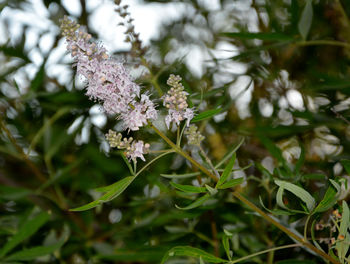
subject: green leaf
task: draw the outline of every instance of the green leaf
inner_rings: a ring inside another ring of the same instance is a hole
[[[312,0],[306,0],[306,3],[301,15],[298,25],[298,29],[300,34],[304,40],[306,40],[311,27],[313,17],[313,13]]]
[[[291,192],[303,201],[306,205],[310,213],[312,211],[315,206],[315,200],[307,191],[300,187],[296,185],[285,181],[275,180],[275,183],[282,188],[287,190]]]
[[[0,197],[7,200],[17,200],[23,198],[32,193],[32,191],[31,190],[19,187],[14,187],[10,186],[0,185]]]
[[[349,236],[348,229],[350,225],[350,218],[349,220],[350,215],[349,208],[346,202],[346,201],[343,200],[342,205],[342,218],[340,224],[339,232],[339,236],[343,236],[344,239],[340,240],[337,241],[336,246],[336,247],[340,260],[344,260],[346,255],[349,248]]]
[[[222,243],[225,250],[227,256],[230,261],[231,259],[231,254],[230,250],[229,237],[225,234],[222,239]]]
[[[230,149],[224,156],[219,163],[215,165],[216,170],[217,169],[221,167],[220,166],[224,164],[240,147],[244,142],[245,138],[243,137],[242,137],[239,142]]]
[[[311,229],[311,238],[314,244],[319,250],[324,252],[324,251],[317,241],[316,237],[315,236],[315,225],[317,221],[316,219],[312,222]]]
[[[187,178],[194,177],[200,175],[200,172],[192,172],[194,173],[178,174],[160,174],[160,176],[167,178],[174,179]]]
[[[191,123],[198,122],[212,117],[220,113],[223,110],[220,108],[216,109],[214,109],[203,112],[194,117],[191,121]]]
[[[232,179],[219,186],[218,189],[226,189],[234,187],[243,183],[244,179],[243,177],[239,177],[241,178]]]
[[[270,33],[260,32],[223,32],[225,33],[221,33],[221,35],[231,38],[248,39],[256,39],[272,41],[281,41],[290,40],[293,38],[289,36],[284,34],[274,32]]]
[[[285,205],[283,201],[283,196],[284,188],[280,187],[277,192],[276,197],[276,201],[279,206],[284,209],[289,210],[289,208],[285,206]]]
[[[41,246],[35,247],[28,249],[23,250],[15,253],[6,258],[6,260],[11,261],[26,261],[33,260],[41,256],[44,256],[52,253],[62,247],[63,245],[67,240],[69,236],[69,231],[68,227],[65,226],[64,231],[59,241],[51,245],[45,246]]]
[[[34,78],[31,83],[31,90],[36,92],[40,87],[42,84],[44,80],[45,74],[45,68],[46,60],[44,60],[44,61],[40,67]]]
[[[205,261],[207,261],[213,263],[217,263],[228,262],[225,260],[217,257],[202,250],[188,246],[176,246],[169,250],[163,258],[161,262],[163,264],[171,257],[178,256],[185,256],[197,258],[203,257],[201,258]]]
[[[274,142],[268,138],[263,135],[259,135],[259,139],[268,150],[271,154],[272,156],[276,158],[281,165],[282,165],[284,170],[281,169],[283,168],[276,168],[277,172],[283,172],[283,177],[290,177],[294,176],[294,175],[291,170],[288,163],[284,158],[282,154],[282,152],[280,148],[276,146]]]
[[[131,183],[135,178],[134,176],[129,176],[111,185],[104,187],[98,188],[97,190],[102,192],[106,191],[108,193],[106,193],[98,199],[90,203],[80,207],[72,209],[69,210],[72,211],[83,211],[91,209],[103,203],[110,201],[120,195]]]
[[[200,187],[189,185],[184,185],[178,184],[174,182],[170,182],[171,185],[177,189],[183,191],[183,192],[192,193],[206,193],[207,191],[208,190],[204,187]]]
[[[5,45],[1,45],[3,46],[0,46],[0,51],[4,53],[5,55],[13,57],[17,57],[22,59],[29,64],[30,60],[27,55],[28,54],[25,54],[22,48],[16,47],[9,47]]]
[[[301,145],[301,151],[300,156],[296,163],[294,170],[297,175],[299,176],[300,174],[300,170],[303,164],[304,164],[305,158],[305,149],[303,145]]]
[[[119,248],[111,252],[105,253],[101,251],[98,255],[94,255],[94,259],[100,260],[96,263],[159,263],[159,261],[164,255],[167,249],[160,245],[156,246],[142,246],[137,243],[131,248]]]
[[[45,212],[41,212],[34,218],[25,222],[21,227],[20,229],[3,247],[0,252],[0,258],[4,257],[7,253],[23,241],[32,235],[42,226],[49,220],[49,215]]]
[[[203,196],[196,200],[192,203],[185,207],[180,207],[176,205],[175,204],[176,208],[177,208],[181,210],[188,210],[198,207],[208,200],[210,198],[210,194],[206,193],[208,194],[203,195]]]
[[[305,179],[318,180],[322,180],[326,179],[327,176],[325,174],[315,173],[312,173],[308,174],[304,174],[302,177]]]
[[[341,163],[346,171],[349,176],[350,174],[350,160],[341,160]]]
[[[225,168],[221,176],[220,177],[219,181],[217,182],[216,187],[217,188],[225,182],[231,173],[235,162],[236,160],[236,153],[234,153],[231,158],[229,162]]]
[[[217,189],[213,188],[210,186],[206,184],[205,183],[205,187],[212,196],[216,194],[218,191]]]
[[[337,201],[338,196],[340,188],[340,186],[334,181],[332,181],[332,185],[328,187],[328,188],[323,198],[316,208],[315,207],[314,213],[318,213],[326,211],[332,207]]]
[[[276,209],[272,210],[268,209],[264,204],[260,195],[259,198],[260,203],[264,209],[272,214],[277,215],[294,215],[295,213],[295,212],[288,210],[289,211]]]
[[[231,59],[236,61],[247,58],[251,57],[260,53],[261,51],[266,50],[273,49],[277,49],[278,47],[282,47],[289,44],[293,42],[292,40],[286,40],[288,41],[279,42],[268,45],[260,46],[253,48],[250,49],[240,53],[239,55],[236,55],[230,58]]]

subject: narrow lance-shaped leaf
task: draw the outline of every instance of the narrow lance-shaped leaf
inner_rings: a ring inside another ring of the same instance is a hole
[[[302,200],[306,205],[310,213],[314,208],[315,206],[315,200],[307,191],[300,187],[296,185],[285,181],[275,180],[275,183],[279,186],[291,192]]]
[[[215,169],[217,169],[221,167],[221,165],[223,165],[240,147],[244,142],[244,137],[242,137],[239,142],[230,149],[219,162],[215,165]]]
[[[230,248],[229,237],[225,234],[222,239],[222,243],[225,250],[227,256],[230,261],[231,259],[231,253]]]
[[[170,182],[171,185],[177,189],[183,191],[183,192],[192,193],[203,193],[207,192],[207,189],[205,187],[201,187],[189,185],[186,185],[178,184],[174,182]]]
[[[306,0],[306,3],[301,15],[298,25],[298,29],[300,34],[305,41],[307,38],[307,36],[311,27],[313,17],[313,13],[312,0]]]
[[[332,180],[331,182],[332,184],[333,185],[329,186],[323,198],[319,204],[317,206],[314,211],[314,213],[324,212],[331,208],[337,201],[338,196],[340,188],[340,186],[336,182]]]
[[[194,173],[178,174],[160,174],[160,176],[167,178],[173,179],[188,178],[197,176],[201,174],[200,172],[192,172]]]
[[[39,214],[34,218],[25,222],[18,232],[3,246],[1,251],[0,252],[0,257],[4,257],[6,254],[20,243],[32,235],[42,226],[49,220],[49,216],[46,212],[42,212]]]
[[[202,250],[188,246],[176,246],[168,251],[163,258],[160,264],[164,264],[170,257],[177,256],[183,256],[194,257],[199,259],[201,256],[202,260],[207,261],[211,263],[219,263],[228,262],[225,260],[217,257]]]
[[[344,260],[346,255],[349,248],[349,243],[347,243],[349,239],[348,229],[350,225],[350,218],[349,220],[350,215],[349,208],[346,202],[346,201],[343,200],[342,205],[342,217],[340,225],[338,239],[340,240],[336,243],[336,247],[340,260],[342,261]]]
[[[223,110],[219,108],[218,109],[214,109],[203,112],[194,117],[191,121],[191,123],[198,122],[203,120],[208,119],[218,114]]]
[[[271,41],[281,41],[290,40],[293,38],[292,37],[287,35],[275,32],[267,32],[269,33],[261,32],[223,32],[225,33],[221,33],[221,35],[231,38],[246,39],[257,39]]]
[[[205,187],[210,194],[211,195],[213,196],[214,195],[218,192],[218,190],[206,184],[205,183]]]
[[[286,207],[283,201],[283,196],[284,188],[280,187],[280,189],[279,187],[276,195],[276,201],[278,205],[279,206],[284,209],[288,210],[288,207]]]
[[[346,171],[349,176],[350,174],[350,160],[341,160],[341,163]]]
[[[232,171],[236,158],[236,153],[234,153],[231,158],[229,162],[225,168],[224,171],[221,176],[219,180],[216,185],[216,189],[217,188],[221,185],[226,182],[227,179]]]
[[[243,177],[239,177],[241,178],[232,179],[224,183],[217,188],[219,189],[225,189],[232,188],[243,183],[244,179]]]
[[[131,183],[135,178],[135,176],[129,176],[111,185],[104,187],[99,188],[96,190],[101,191],[107,191],[107,193],[106,193],[98,199],[90,203],[80,207],[72,209],[69,210],[72,211],[83,211],[91,209],[101,204],[109,201],[115,198],[121,194]]]
[[[288,210],[283,210],[277,209],[271,210],[266,207],[263,202],[261,196],[259,196],[259,199],[260,203],[264,209],[272,214],[277,215],[293,215],[296,213],[294,212],[293,212],[289,210],[287,211]]]
[[[69,228],[65,225],[64,230],[64,231],[60,239],[55,243],[51,245],[45,246],[40,246],[27,249],[17,252],[13,254],[6,258],[7,261],[26,261],[33,260],[41,256],[44,256],[52,253],[62,247],[63,245],[67,240],[69,236]]]
[[[180,207],[176,205],[175,204],[176,208],[177,208],[181,210],[188,210],[193,209],[200,206],[201,205],[205,202],[210,198],[210,194],[206,193],[208,194],[206,194],[199,198],[189,205],[185,207]]]

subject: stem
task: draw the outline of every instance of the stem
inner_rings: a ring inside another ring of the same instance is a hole
[[[295,44],[299,46],[309,46],[322,45],[339,46],[350,49],[350,44],[343,42],[331,40],[312,40],[308,41],[304,41],[296,42]]]
[[[71,110],[69,107],[65,107],[56,112],[51,118],[47,120],[44,124],[39,130],[34,137],[29,147],[27,152],[29,156],[30,153],[35,147],[37,143],[40,138],[44,133],[48,127],[52,125],[55,121],[65,114],[69,112]]]
[[[216,224],[214,220],[214,218],[213,211],[210,211],[209,214],[210,218],[211,230],[214,244],[215,256],[218,257],[219,257],[219,244],[217,236],[217,229]]]
[[[136,161],[133,161],[133,169],[135,175],[137,171],[137,165]]]
[[[36,166],[28,157],[24,152],[23,150],[18,144],[16,140],[3,122],[2,118],[0,116],[0,125],[1,129],[5,132],[7,136],[13,145],[19,153],[22,159],[24,160],[28,167],[30,167],[34,174],[38,179],[42,183],[46,181],[46,177],[40,172]]]
[[[195,166],[199,169],[204,173],[215,181],[218,181],[218,178],[214,175],[207,169],[195,160],[180,148],[175,144],[163,133],[158,129],[150,122],[148,122],[149,126],[165,141],[174,149],[174,151],[181,155],[189,161]]]
[[[164,150],[150,150],[147,152],[151,154],[162,153],[169,152],[169,150],[174,151],[171,149],[166,149]]]
[[[177,137],[176,144],[179,148],[180,146],[179,142],[180,138],[180,126],[177,126]]]
[[[10,131],[7,128],[2,119],[0,114],[0,126],[3,131],[4,131],[11,142],[16,149],[24,160],[28,167],[32,170],[34,174],[42,184],[46,182],[46,178],[24,152],[23,150],[18,144],[16,140],[12,135]],[[85,231],[86,229],[82,220],[75,215],[68,211],[67,213],[69,217],[73,218],[72,219],[75,223],[81,230]],[[60,200],[60,196],[57,192],[57,189],[53,188],[52,187],[53,192],[52,192],[56,199],[53,199],[60,208],[62,210],[66,211],[67,207],[66,206],[65,208],[66,204],[61,204]]]
[[[186,125],[184,125],[181,131],[179,139],[179,142],[177,142],[177,146],[180,147],[181,146],[181,142],[184,131],[185,131]]]
[[[308,224],[311,218],[311,214],[309,215],[308,216],[305,223],[304,230],[304,240],[307,241],[308,240],[307,237],[307,232]]]
[[[220,177],[220,176],[217,170],[216,170],[208,156],[207,156],[205,152],[201,146],[199,146],[199,149],[201,153],[204,157],[207,163],[208,163],[212,170],[219,179]]]
[[[193,230],[190,232],[192,233],[198,237],[199,238],[205,241],[210,244],[210,245],[214,247],[215,245],[215,244],[210,238],[203,234],[197,231]]]
[[[283,249],[297,247],[302,246],[299,244],[292,244],[288,245],[272,248],[255,253],[235,260],[229,262],[229,264],[234,264],[250,258],[263,254],[274,251]]]
[[[313,252],[334,264],[340,264],[339,262],[324,252],[320,250],[307,241],[300,237],[278,222],[264,212],[254,204],[241,195],[238,191],[233,191],[232,194],[240,201],[245,204],[262,217],[292,238],[299,242],[302,245],[313,251]],[[195,166],[211,178],[212,178],[216,183],[219,179],[207,169],[196,161],[180,148],[175,144],[164,134],[159,130],[150,122],[148,122],[149,126],[164,140],[174,149],[174,151],[181,155],[188,160]]]
[[[142,172],[155,161],[164,156],[168,154],[176,152],[173,150],[168,150],[168,152],[163,153],[153,159],[149,162],[135,174],[135,178],[136,177]]]
[[[306,241],[302,238],[298,236],[287,228],[275,220],[264,212],[254,204],[241,195],[238,191],[233,191],[232,194],[238,199],[249,207],[254,211],[261,215],[264,219],[272,224],[278,228],[292,238],[296,240],[302,244],[300,245],[302,245],[313,251],[320,256],[334,264],[340,264],[339,262],[324,252],[320,250],[307,241]]]

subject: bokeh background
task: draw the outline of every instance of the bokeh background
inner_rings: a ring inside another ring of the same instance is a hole
[[[206,139],[204,147],[214,162],[218,162],[244,136],[245,142],[237,153],[235,177],[244,177],[247,181],[240,187],[243,193],[258,205],[259,197],[270,210],[275,205],[273,179],[284,179],[301,185],[320,200],[328,185],[328,179],[349,179],[339,160],[349,159],[350,27],[350,6],[347,1],[243,0],[122,1],[122,5],[128,4],[135,30],[139,34],[149,68],[139,64],[141,58],[130,52],[132,45],[125,41],[127,28],[119,23],[124,21],[116,11],[113,1],[102,0],[0,1],[0,212],[0,247],[20,230],[26,229],[31,234],[4,251],[2,255],[20,254],[12,262],[50,263],[158,263],[167,250],[176,245],[190,245],[220,256],[226,255],[220,241],[225,229],[230,231],[234,254],[238,257],[290,242],[289,238],[248,211],[228,193],[222,194],[210,204],[189,212],[176,209],[173,205],[186,203],[188,197],[181,197],[173,190],[164,174],[192,172],[185,161],[175,156],[165,157],[145,172],[118,198],[89,211],[74,213],[67,210],[99,198],[95,188],[110,184],[129,175],[128,169],[118,152],[110,149],[103,135],[111,128],[122,129],[115,118],[106,116],[97,102],[89,101],[84,94],[84,81],[77,77],[59,30],[59,19],[67,15],[77,20],[118,59],[125,62],[136,82],[157,97],[150,75],[165,93],[166,81],[170,73],[181,75],[192,104],[200,111],[220,109],[217,115],[198,124]],[[256,257],[248,263],[321,263],[309,252],[290,249],[274,255]],[[157,148],[165,147],[164,143],[146,130],[140,137],[154,143]],[[300,216],[283,216],[280,222],[289,223],[298,231]],[[168,263],[199,263],[195,259],[175,258]],[[22,250],[41,246],[39,254],[23,255]],[[348,189],[344,183],[340,200],[348,198]],[[293,256],[303,262],[284,262]],[[195,178],[187,178],[187,182],[196,184]],[[246,171],[238,169],[251,165]]]

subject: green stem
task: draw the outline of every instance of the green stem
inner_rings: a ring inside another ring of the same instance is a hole
[[[149,121],[149,126],[165,141],[174,149],[174,151],[181,155],[189,161],[195,166],[199,169],[204,173],[215,181],[218,181],[218,178],[214,175],[207,169],[195,160],[180,148],[175,144],[163,133],[158,129],[150,122]]]
[[[292,244],[288,245],[277,247],[272,248],[255,253],[235,260],[229,262],[229,264],[234,264],[245,260],[259,255],[274,251],[284,249],[296,247],[300,247],[302,245],[298,244]]]
[[[350,49],[350,44],[343,42],[331,40],[312,40],[308,41],[303,41],[297,42],[294,44],[301,46],[311,46],[322,45],[339,46]]]
[[[250,208],[257,213],[267,221],[269,222],[285,233],[289,236],[297,241],[302,245],[306,247],[325,259],[329,261],[334,264],[340,264],[339,262],[324,252],[320,250],[307,241],[300,237],[278,222],[264,212],[254,204],[241,195],[238,191],[233,191],[232,194],[239,200]],[[175,152],[181,155],[189,161],[200,170],[216,182],[220,179],[210,172],[210,171],[200,164],[175,144],[164,134],[158,129],[150,122],[148,122],[149,126],[165,141],[173,148]]]
[[[173,150],[168,150],[170,151],[161,154],[153,159],[149,162],[141,169],[135,174],[135,178],[136,177],[148,167],[154,162],[160,158],[168,154],[176,152]]]
[[[304,230],[304,240],[307,241],[308,240],[307,237],[307,232],[308,224],[311,218],[311,214],[309,215],[308,216],[305,223]]]
[[[313,251],[320,256],[334,264],[340,264],[339,262],[324,252],[320,250],[307,241],[297,235],[281,224],[269,216],[254,204],[241,195],[238,191],[233,191],[232,194],[238,199],[260,215],[267,221],[269,222],[278,228],[289,236],[295,240],[299,242],[304,246]]]
[[[8,130],[1,117],[1,114],[0,116],[0,124],[1,130],[3,130],[12,144],[16,149],[29,168],[31,168],[31,169],[36,177],[37,177],[39,181],[43,183],[46,182],[46,178],[24,152],[23,150],[18,144],[16,140],[12,135],[10,131]]]
[[[40,138],[44,133],[49,126],[50,126],[58,119],[62,116],[69,112],[71,109],[72,108],[66,107],[57,111],[51,118],[47,120],[44,124],[38,131],[34,137],[29,147],[27,152],[28,154],[28,156],[33,149],[34,149]]]
[[[162,153],[169,152],[169,150],[174,151],[171,149],[167,149],[163,150],[151,150],[147,152],[151,154]]]
[[[199,149],[201,153],[204,157],[206,161],[212,170],[219,179],[220,176],[218,172],[215,168],[211,161],[201,146],[199,146]]]

